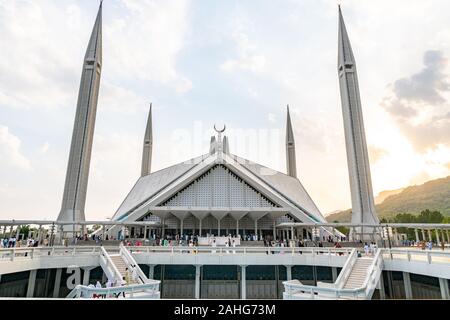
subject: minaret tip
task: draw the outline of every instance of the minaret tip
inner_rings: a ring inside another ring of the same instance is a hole
[[[147,121],[146,129],[144,139],[143,152],[141,168],[141,177],[148,175],[151,173],[152,154],[153,145],[153,141],[152,118],[152,103],[150,103],[150,106]]]
[[[296,162],[295,146],[295,142],[292,125],[289,110],[289,105],[287,105],[287,111],[286,134],[286,155],[287,173],[288,175],[293,177],[297,177]]]

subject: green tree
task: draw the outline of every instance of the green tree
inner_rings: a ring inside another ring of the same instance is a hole
[[[348,235],[349,233],[349,228],[347,228],[343,226],[339,227],[336,227],[336,229],[345,235]],[[339,221],[335,220],[337,221],[332,222],[335,223],[339,223]]]
[[[427,209],[427,210],[422,211],[418,217],[417,215],[416,222],[421,223],[440,223],[443,221],[444,217],[439,211],[431,211]]]

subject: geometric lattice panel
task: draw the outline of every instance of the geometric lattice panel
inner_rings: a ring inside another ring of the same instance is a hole
[[[220,164],[213,167],[196,179],[190,184],[162,203],[160,206],[184,206],[207,207],[279,207],[264,196],[223,165]]]

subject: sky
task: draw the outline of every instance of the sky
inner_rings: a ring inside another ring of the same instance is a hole
[[[111,217],[139,177],[142,145],[149,105],[153,102],[153,171],[158,170],[207,152],[214,124],[227,126],[231,152],[285,173],[285,147],[286,105],[289,104],[295,135],[298,177],[323,214],[349,208],[351,204],[337,69],[338,2],[341,4],[357,65],[374,192],[395,189],[450,175],[450,87],[448,59],[450,55],[450,2],[446,0],[304,0],[260,1],[105,0],[103,7],[103,66],[86,206],[86,219],[93,220]],[[98,8],[98,0],[0,0],[0,219],[56,219],[61,205],[83,59]]]

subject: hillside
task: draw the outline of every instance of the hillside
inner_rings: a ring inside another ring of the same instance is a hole
[[[378,198],[382,195],[384,196],[389,194],[382,202],[376,205],[377,213],[380,218],[389,217],[393,216],[399,213],[408,213],[416,215],[422,211],[427,209],[440,211],[445,216],[450,216],[450,176],[448,177],[429,181],[421,185],[407,187],[403,189],[381,192]],[[350,222],[351,210],[347,210],[332,214],[326,217],[327,221],[331,222],[335,221],[346,222]],[[398,193],[395,191],[401,191]]]

